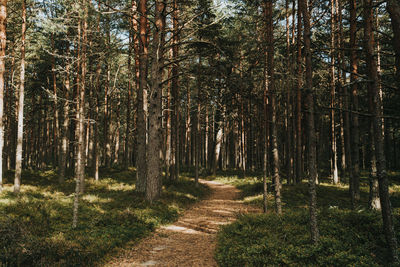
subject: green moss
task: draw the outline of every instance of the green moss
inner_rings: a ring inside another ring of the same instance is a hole
[[[206,195],[208,191],[204,186],[195,187],[193,181],[183,177],[179,181],[166,183],[160,200],[151,205],[143,201],[142,196],[135,192],[134,169],[128,171],[110,170],[103,170],[102,178],[97,182],[92,179],[87,179],[85,186],[85,194],[81,197],[79,212],[79,221],[77,229],[72,230],[72,208],[73,194],[75,185],[72,178],[61,185],[57,183],[58,177],[53,171],[39,172],[24,172],[22,192],[17,196],[12,193],[12,187],[10,183],[6,184],[4,192],[0,194],[0,265],[15,266],[92,266],[97,264],[115,248],[123,246],[128,243],[141,239],[160,225],[175,221],[183,210]]]

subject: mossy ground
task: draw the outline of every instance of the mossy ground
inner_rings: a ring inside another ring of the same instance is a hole
[[[12,191],[12,173],[7,173],[5,181],[5,189],[0,195],[0,266],[92,266],[97,265],[116,248],[141,239],[160,225],[175,221],[183,209],[205,196],[209,190],[203,186],[195,187],[193,181],[186,177],[181,177],[177,182],[165,182],[164,188],[161,199],[152,205],[145,202],[142,196],[134,191],[135,185],[135,174],[133,169],[125,170],[110,169],[101,171],[101,179],[97,182],[90,178],[86,179],[85,186],[85,194],[81,197],[79,212],[79,220],[77,229],[72,229],[72,206],[75,184],[74,179],[67,179],[64,184],[59,184],[57,174],[52,170],[38,172],[30,171],[24,171],[22,181],[23,185],[20,195],[15,195]]]
[[[323,179],[317,188],[319,210],[318,214],[319,226],[321,237],[319,245],[315,246],[311,244],[309,231],[308,194],[308,186],[306,182],[295,185],[288,185],[284,184],[282,189],[283,215],[278,217],[274,211],[274,200],[272,190],[268,196],[268,214],[259,214],[241,215],[235,223],[223,227],[218,236],[218,244],[215,257],[220,266],[376,266],[389,265],[384,236],[382,230],[382,221],[380,212],[368,210],[368,180],[365,173],[361,180],[361,200],[356,210],[351,210],[350,199],[347,185],[331,185],[327,179]],[[234,175],[221,173],[215,180],[235,185],[242,190],[242,198],[245,203],[262,206],[262,180],[255,174],[244,179]],[[400,229],[400,174],[392,172],[390,176],[391,185],[390,189],[392,205],[394,210],[395,229]]]

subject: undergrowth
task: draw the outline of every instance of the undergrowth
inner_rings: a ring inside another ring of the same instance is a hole
[[[318,219],[321,238],[318,245],[311,245],[309,230],[308,189],[307,183],[301,183],[297,185],[282,185],[283,216],[277,216],[274,211],[274,200],[272,190],[268,195],[268,214],[256,214],[240,215],[237,221],[229,225],[223,227],[218,236],[218,242],[215,257],[220,266],[384,266],[390,265],[382,228],[382,221],[380,212],[371,211],[367,209],[368,197],[367,178],[363,177],[361,185],[361,197],[360,204],[355,211],[350,209],[350,200],[347,186],[333,186],[325,181],[317,186],[318,204]],[[246,203],[262,207],[262,180],[256,177],[248,177],[244,179],[234,176],[218,176],[216,180],[234,185],[242,191],[242,200]],[[400,189],[397,185],[399,177],[392,173],[391,198],[394,209],[395,228],[400,229],[400,218],[399,209]]]
[[[182,210],[207,194],[207,188],[203,186],[196,188],[191,180],[183,177],[175,182],[166,182],[164,188],[161,199],[151,206],[143,200],[143,197],[134,191],[134,169],[125,171],[119,170],[104,170],[101,179],[97,182],[92,179],[87,179],[85,185],[85,192],[80,202],[78,229],[72,229],[72,205],[75,182],[71,179],[62,184],[57,183],[58,178],[54,171],[37,172],[27,171],[23,172],[23,184],[21,193],[17,196],[12,193],[11,178],[11,172],[4,191],[0,195],[0,266],[91,266],[98,265],[106,255],[112,253],[113,249],[142,238],[158,226],[175,221]]]

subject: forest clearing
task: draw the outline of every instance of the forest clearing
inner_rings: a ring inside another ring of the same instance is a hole
[[[0,266],[395,266],[400,265],[398,242],[400,230],[400,5],[399,0],[332,0],[322,1],[300,0],[23,0],[0,0]]]

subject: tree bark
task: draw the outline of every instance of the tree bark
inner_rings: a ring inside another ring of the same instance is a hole
[[[25,0],[22,0],[22,26],[21,49],[21,62],[20,83],[18,99],[18,128],[17,139],[16,160],[16,164],[14,184],[14,193],[19,193],[20,191],[21,180],[22,168],[22,159],[23,137],[23,132],[24,110],[24,96],[25,74],[25,44],[26,22],[26,4]]]
[[[392,41],[396,57],[396,70],[397,82],[398,90],[400,90],[400,3],[396,0],[387,0],[386,7],[391,19],[391,23],[393,31],[394,36]]]
[[[353,208],[360,197],[356,195],[356,189],[359,188],[360,171],[359,160],[359,142],[360,137],[359,130],[359,118],[357,113],[359,108],[358,100],[358,56],[356,51],[357,41],[357,0],[351,0],[350,5],[350,47],[351,51],[350,57],[351,75],[350,75],[352,102],[352,110],[356,112],[351,113],[352,127],[351,131],[352,133],[352,143],[351,147],[352,151],[352,162],[353,164],[352,169],[353,173],[352,178],[353,178],[350,185],[350,191],[352,204]]]
[[[337,159],[337,144],[336,140],[335,119],[335,109],[336,87],[335,64],[335,53],[334,51],[336,42],[335,41],[335,14],[334,1],[332,0],[331,1],[331,46],[330,50],[331,62],[331,103],[330,107],[331,111],[330,110],[331,120],[331,172],[333,184],[337,184],[340,182],[338,174]]]
[[[146,189],[147,149],[147,112],[148,108],[147,99],[147,75],[148,53],[147,30],[148,25],[147,14],[147,0],[140,0],[138,3],[138,10],[140,15],[139,22],[139,30],[138,34],[139,44],[139,86],[137,96],[138,109],[137,114],[137,172],[136,191],[144,193]]]
[[[75,228],[77,227],[78,219],[79,197],[83,192],[84,185],[83,187],[85,172],[85,162],[84,158],[85,150],[84,139],[85,131],[85,89],[86,67],[86,56],[87,34],[87,21],[88,9],[86,0],[82,0],[81,4],[84,9],[84,16],[83,21],[79,20],[78,25],[78,40],[81,44],[81,57],[78,50],[78,59],[81,58],[81,70],[78,68],[77,72],[79,76],[79,71],[81,71],[81,79],[79,79],[78,89],[77,94],[77,111],[76,118],[77,116],[76,135],[77,142],[76,163],[75,175],[76,183],[74,200],[73,209],[73,222],[72,227]],[[82,34],[81,32],[81,23],[83,24]]]
[[[146,191],[145,192],[146,200],[151,203],[155,200],[158,199],[161,193],[162,177],[162,172],[160,156],[162,153],[162,107],[161,103],[162,91],[161,82],[163,70],[162,65],[163,65],[165,29],[165,5],[164,0],[156,0],[155,11],[155,26],[153,36],[153,43],[154,45],[152,53],[152,78],[151,90],[149,96],[149,135],[147,157]]]
[[[374,48],[375,44],[373,29],[373,21],[372,0],[364,0],[364,32],[367,73],[370,82],[368,83],[369,95],[372,102],[372,118],[374,133],[373,131],[377,169],[377,175],[379,186],[379,192],[382,211],[383,224],[383,228],[388,248],[393,262],[397,264],[399,263],[396,234],[394,229],[391,206],[389,197],[388,180],[386,169],[386,160],[384,150],[384,140],[382,132],[382,104],[378,87],[379,81]]]
[[[0,193],[3,189],[3,159],[4,137],[4,122],[3,124],[4,116],[4,86],[5,82],[4,80],[5,66],[6,44],[6,30],[7,8],[7,0],[0,0]]]
[[[311,43],[311,36],[310,15],[307,0],[300,0],[299,7],[303,16],[304,28],[303,36],[304,40],[304,47],[306,67],[305,86],[306,99],[305,100],[305,107],[307,127],[308,143],[307,141],[308,157],[309,185],[310,203],[310,217],[311,239],[314,244],[319,243],[319,232],[317,220],[317,209],[316,186],[317,173],[316,156],[316,138],[314,122],[314,102],[312,78],[312,66]]]

